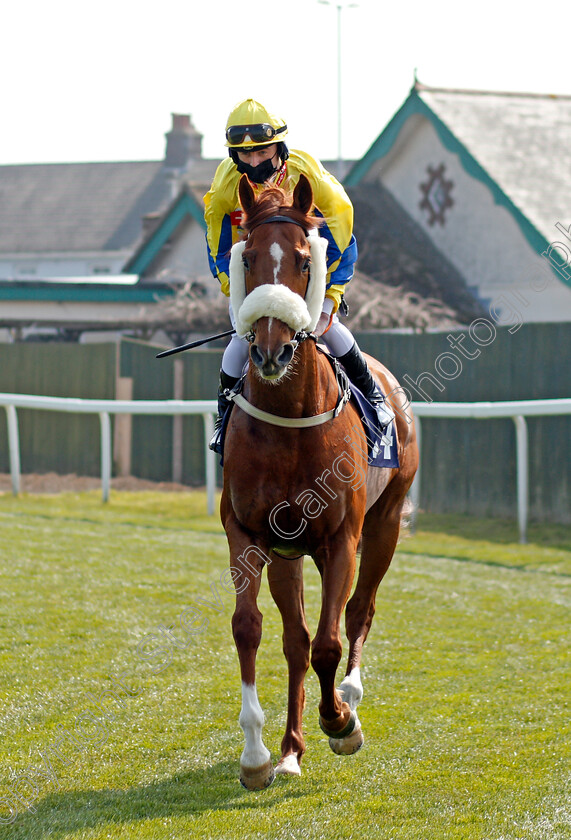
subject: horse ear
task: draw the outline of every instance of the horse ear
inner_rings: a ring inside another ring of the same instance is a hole
[[[313,193],[311,185],[308,179],[304,174],[300,174],[299,180],[294,190],[293,197],[293,206],[300,210],[305,215],[307,215],[311,209],[313,202]]]
[[[255,203],[255,193],[246,174],[243,174],[239,183],[239,192],[240,204],[244,212],[248,213]]]

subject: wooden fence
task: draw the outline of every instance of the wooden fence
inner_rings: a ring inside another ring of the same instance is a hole
[[[525,324],[517,330],[481,322],[461,332],[421,334],[367,333],[357,336],[362,349],[382,360],[397,376],[413,401],[461,402],[563,398],[571,396],[571,366],[568,361],[571,344],[571,324]],[[123,341],[121,345],[31,344],[0,345],[0,392],[100,399],[214,399],[222,350],[199,350],[156,361],[158,348],[136,341]],[[425,418],[423,422],[423,476],[421,506],[425,510],[516,517],[516,455],[512,422],[508,418],[488,421]],[[156,480],[179,480],[189,484],[204,484],[203,432],[200,418],[134,417],[128,429],[116,429],[116,468],[127,468],[135,475]],[[22,411],[20,431],[23,472],[80,472],[87,475],[99,474],[99,432],[96,419]],[[529,419],[530,515],[535,519],[571,522],[571,417],[538,417]],[[0,416],[0,472],[9,471],[5,419]]]
[[[15,344],[0,344],[0,391],[4,392],[64,397],[111,399],[115,397],[117,345],[111,344],[99,345],[19,343]],[[99,424],[96,417],[82,418],[76,415],[57,415],[52,413],[23,410],[19,418],[22,462],[22,472],[44,473],[54,471],[62,474],[74,472],[84,475],[97,475],[99,470]],[[8,472],[8,454],[6,444],[6,418],[0,416],[0,471]]]

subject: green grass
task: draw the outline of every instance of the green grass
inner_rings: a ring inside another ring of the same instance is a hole
[[[404,840],[536,840],[571,837],[569,807],[568,643],[571,527],[531,526],[529,545],[519,546],[515,524],[457,517],[420,517],[416,534],[404,537],[377,598],[377,613],[363,659],[364,699],[359,711],[366,743],[355,757],[337,757],[330,750],[317,724],[318,685],[313,671],[308,672],[305,729],[308,749],[299,779],[279,778],[266,792],[246,793],[236,780],[243,736],[239,727],[240,679],[230,625],[234,597],[221,591],[219,610],[203,607],[209,625],[184,649],[164,650],[154,663],[165,666],[158,672],[135,654],[140,640],[162,625],[178,625],[180,614],[199,596],[207,597],[227,563],[226,541],[217,517],[207,517],[205,494],[114,493],[106,506],[95,493],[0,498],[0,634],[2,757],[0,768],[0,798],[9,796],[14,777],[21,775],[19,793],[35,810],[21,804],[14,824],[0,826],[0,836],[20,840],[44,838],[168,840],[172,838],[382,838]],[[277,760],[285,719],[286,686],[279,617],[264,582],[260,598],[265,631],[258,659],[258,691],[266,715],[265,742]],[[72,733],[81,718],[92,744],[81,749],[65,739],[51,759],[53,775],[38,776],[43,752],[61,736],[60,726]],[[119,674],[136,694],[105,705],[116,717],[102,718],[89,694],[99,697]],[[306,562],[306,595],[310,628],[316,627],[320,587],[312,562]],[[0,816],[8,817],[7,803],[0,801]]]

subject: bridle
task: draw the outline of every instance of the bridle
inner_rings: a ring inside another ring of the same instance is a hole
[[[280,214],[277,214],[266,219],[260,221],[251,228],[249,232],[250,233],[258,227],[265,224],[280,222],[295,224],[303,230],[306,237],[309,235],[309,229],[299,221],[289,216]]]
[[[309,229],[299,221],[289,216],[282,214],[277,214],[259,221],[248,231],[248,238],[254,230],[263,225],[277,223],[287,223],[295,225],[302,229],[307,239],[309,235]],[[303,330],[295,332],[292,341],[295,350],[299,344],[311,338],[317,345],[317,337],[313,334]],[[255,342],[255,331],[252,327],[245,337],[249,343]],[[308,270],[308,277],[304,299],[311,279],[311,267]]]
[[[334,370],[338,391],[337,401],[334,408],[320,414],[309,417],[293,418],[278,416],[262,410],[253,405],[242,396],[241,391],[245,376],[241,379],[234,389],[226,391],[227,399],[234,401],[244,412],[253,417],[269,424],[286,428],[308,428],[320,425],[333,419],[339,415],[351,397],[351,392],[349,382],[345,373],[335,358],[326,354]],[[308,239],[309,232],[304,224],[286,215],[277,214],[255,224],[249,231],[248,236],[258,227],[264,224],[277,223],[287,223],[294,224],[301,228]],[[300,342],[311,339],[315,342],[317,349],[317,336],[304,330],[296,331],[292,340],[294,352]],[[245,337],[251,344],[255,341],[255,332],[253,325]],[[308,270],[308,281],[304,297],[306,297],[310,281],[310,270]]]

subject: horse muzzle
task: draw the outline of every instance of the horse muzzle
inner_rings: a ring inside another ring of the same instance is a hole
[[[250,345],[250,357],[252,362],[264,380],[276,380],[283,376],[288,366],[292,361],[298,342],[293,340],[281,344],[275,349],[269,348],[263,349],[256,340]]]

